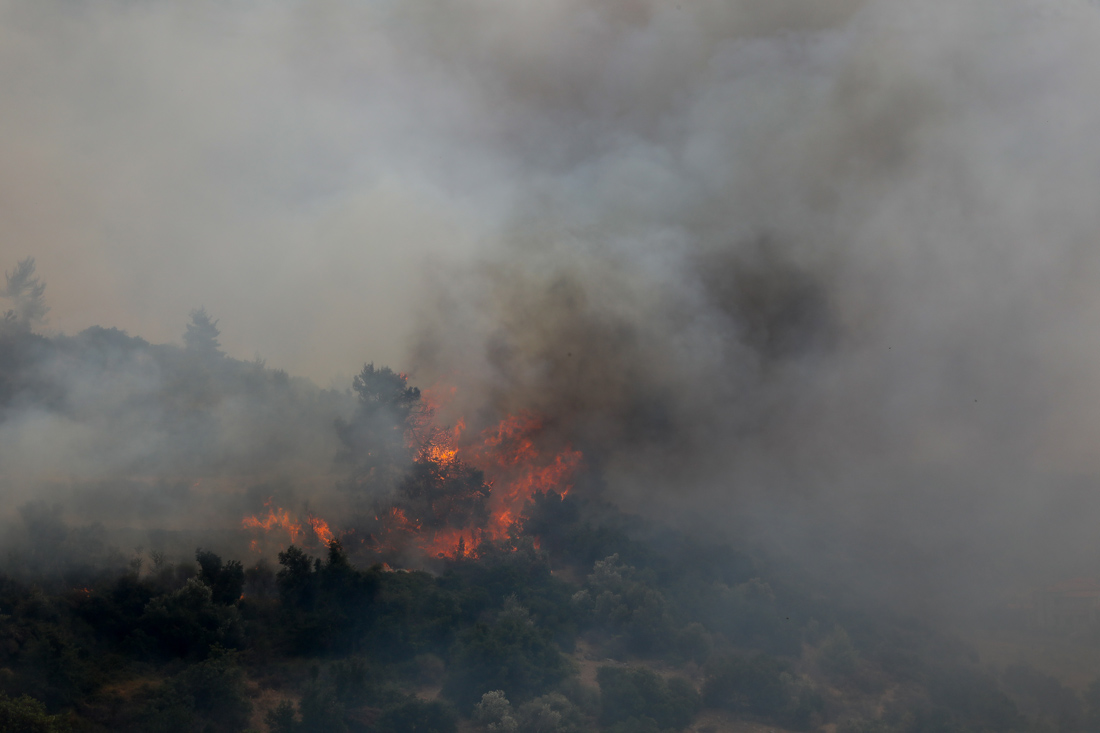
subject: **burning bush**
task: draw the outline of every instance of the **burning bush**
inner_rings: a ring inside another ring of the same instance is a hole
[[[490,543],[512,543],[525,522],[525,508],[540,494],[561,498],[568,494],[583,458],[580,452],[549,439],[544,420],[530,412],[511,415],[477,433],[469,431],[463,418],[448,428],[435,421],[445,394],[453,394],[453,390],[435,389],[424,392],[408,385],[406,376],[368,363],[353,382],[359,404],[353,419],[336,423],[343,447],[340,457],[352,472],[346,486],[354,498],[358,516],[334,530],[326,520],[310,515],[303,521],[298,514],[267,502],[262,512],[244,518],[241,527],[255,531],[253,548],[260,551],[263,535],[279,529],[294,543],[310,539],[307,523],[323,546],[338,536],[349,538],[354,551],[384,561],[411,565],[419,559],[478,557]]]

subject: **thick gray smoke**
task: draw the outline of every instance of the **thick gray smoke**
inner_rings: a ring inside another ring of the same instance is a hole
[[[980,599],[997,590],[1096,569],[1097,465],[1091,445],[1100,408],[1096,247],[1100,10],[1085,2],[832,0],[550,0],[539,2],[128,3],[0,1],[0,237],[11,261],[33,253],[47,283],[53,329],[115,324],[156,341],[177,337],[187,310],[201,304],[222,318],[226,349],[324,380],[373,359],[409,369],[421,386],[441,380],[460,387],[456,408],[476,422],[520,409],[541,411],[605,473],[611,495],[630,508],[760,538],[829,570],[933,601]]]
[[[762,17],[745,6],[628,3],[562,12],[568,27],[547,46],[513,45],[514,37],[452,63],[484,82],[489,107],[507,106],[505,145],[523,183],[502,241],[472,278],[450,288],[418,354],[438,372],[458,368],[497,408],[545,411],[600,458],[618,497],[645,512],[681,512],[691,521],[764,536],[800,557],[850,560],[845,573],[915,599],[964,604],[1009,585],[1095,569],[1094,391],[1097,352],[1093,340],[1097,157],[1090,133],[1099,118],[1092,69],[1100,16],[1084,3],[780,3]]]

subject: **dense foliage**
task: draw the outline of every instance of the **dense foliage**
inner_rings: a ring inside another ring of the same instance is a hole
[[[769,723],[790,730],[812,730],[833,721],[846,731],[976,731],[1085,730],[1100,713],[1100,695],[1081,696],[1024,664],[991,675],[966,649],[883,614],[873,620],[819,596],[804,595],[749,556],[682,537],[648,536],[643,526],[602,506],[556,497],[540,497],[531,507],[530,527],[550,521],[573,540],[562,561],[528,543],[487,550],[480,559],[439,560],[434,572],[355,567],[337,541],[319,558],[294,545],[280,553],[277,573],[262,563],[248,568],[201,548],[193,561],[102,575],[74,588],[59,580],[35,585],[4,577],[0,589],[0,729],[16,731],[243,731],[252,728],[283,733],[314,731],[452,732],[463,717],[484,731],[663,731],[684,729],[702,712]]]

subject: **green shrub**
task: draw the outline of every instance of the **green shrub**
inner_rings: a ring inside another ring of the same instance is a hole
[[[517,733],[519,725],[511,705],[503,691],[498,690],[485,693],[474,709],[474,719],[490,733]]]
[[[660,591],[641,581],[637,569],[619,562],[619,556],[615,554],[595,563],[585,590],[573,597],[580,608],[588,611],[590,619],[599,627],[620,635],[624,645],[622,651],[626,653],[647,654],[662,653],[670,648],[676,638],[672,605]]]
[[[141,703],[125,717],[131,723],[119,725],[124,729],[152,733],[188,733],[198,730],[208,733],[236,733],[245,729],[251,716],[252,705],[247,696],[243,673],[237,665],[234,654],[216,648],[211,658],[189,666],[177,675],[159,686],[147,686],[134,698]]]
[[[404,702],[385,709],[379,717],[375,727],[378,733],[456,733],[458,718],[454,711],[446,704],[436,701],[426,701],[415,698],[411,698]]]
[[[799,728],[809,727],[813,718],[823,709],[823,700],[809,687],[800,683],[789,673],[789,664],[763,653],[748,657],[737,654],[730,654],[710,660],[706,668],[707,677],[703,688],[703,698],[707,705],[726,709],[736,713],[753,715]]]
[[[212,658],[190,666],[172,681],[172,686],[189,699],[197,716],[206,722],[204,730],[213,733],[228,733],[244,729],[248,723],[253,709],[246,693],[243,672],[237,667],[234,654],[216,653]]]
[[[244,585],[244,570],[242,564],[238,561],[223,562],[219,556],[212,552],[199,549],[196,552],[196,559],[201,569],[200,575],[202,582],[211,588],[213,600],[216,604],[225,605],[235,604],[242,594]]]
[[[11,698],[0,691],[0,731],[7,733],[65,733],[71,728],[62,716],[52,716],[48,714],[45,705],[32,697],[25,695],[18,698]]]
[[[546,632],[536,627],[523,609],[512,606],[501,612],[492,624],[478,624],[460,635],[452,657],[452,662],[443,693],[467,710],[474,705],[486,690],[502,690],[510,698],[516,700],[528,699],[556,684],[573,672],[569,659],[564,657]]]
[[[627,668],[605,666],[598,669],[597,678],[601,692],[601,724],[611,725],[631,719],[651,718],[659,728],[682,728],[688,725],[698,712],[700,699],[694,688],[685,680],[678,678],[665,679],[645,667]]]
[[[141,620],[142,628],[148,636],[156,640],[164,652],[172,656],[183,657],[204,657],[212,645],[218,644],[227,647],[237,646],[240,642],[241,632],[238,612],[235,607],[215,605],[211,588],[197,578],[192,578],[177,591],[159,596],[149,602]]]
[[[564,696],[559,693],[552,693],[527,702],[520,707],[517,714],[518,730],[524,733],[580,733],[583,728],[583,717],[580,711]]]

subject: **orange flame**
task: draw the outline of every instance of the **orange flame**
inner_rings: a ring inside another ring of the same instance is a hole
[[[380,553],[398,553],[404,548],[415,548],[429,557],[478,557],[480,545],[488,541],[498,542],[508,540],[517,526],[522,525],[525,505],[538,494],[552,491],[564,499],[583,460],[582,454],[568,445],[548,450],[545,421],[533,413],[523,411],[476,435],[469,434],[465,420],[458,418],[452,427],[438,425],[435,415],[455,396],[456,388],[435,386],[422,392],[421,408],[413,417],[405,437],[418,465],[427,468],[421,487],[427,498],[410,496],[408,502],[401,500],[375,516],[376,530],[360,542]],[[241,524],[245,529],[285,530],[293,544],[306,535],[302,524],[287,510],[271,506],[271,499],[265,502],[266,515],[245,517]],[[326,520],[308,514],[306,522],[323,545],[332,542],[336,536]],[[260,551],[259,543],[254,538],[251,549]]]
[[[297,542],[298,536],[302,534],[301,524],[295,520],[287,510],[280,508],[272,508],[270,498],[263,504],[267,510],[267,516],[261,518],[255,515],[246,517],[242,520],[242,527],[246,529],[260,529],[267,531],[277,528],[285,530],[289,534],[291,543]]]
[[[296,543],[300,537],[306,537],[301,525],[288,510],[280,508],[272,508],[270,497],[264,504],[268,514],[262,518],[256,515],[245,517],[242,521],[242,527],[246,529],[257,529],[267,531],[275,529],[283,529],[289,534],[291,543]],[[306,521],[321,544],[328,545],[337,538],[325,520],[311,515],[307,515]],[[253,539],[250,544],[250,550],[257,552],[261,551],[258,540]]]
[[[379,549],[390,549],[410,541],[429,556],[459,557],[466,555],[477,558],[479,546],[486,540],[497,541],[507,539],[514,525],[523,520],[522,514],[525,504],[537,494],[552,491],[563,497],[571,490],[573,477],[582,464],[583,455],[567,445],[556,452],[545,453],[538,444],[545,429],[544,421],[533,413],[523,412],[510,416],[474,437],[466,435],[466,422],[460,418],[449,430],[434,423],[435,413],[456,393],[454,388],[433,387],[423,392],[424,406],[408,436],[410,447],[416,450],[417,461],[434,464],[441,469],[464,464],[484,472],[488,489],[487,507],[490,519],[482,525],[472,524],[458,528],[449,526],[432,530],[423,527],[420,520],[410,520],[403,509],[396,507],[382,521],[383,528],[376,542]]]
[[[323,544],[328,545],[333,542],[335,538],[326,521],[311,515],[307,520],[313,529],[318,538]]]
[[[530,413],[524,412],[507,418],[493,428],[483,432],[481,442],[468,448],[468,461],[494,479],[491,506],[492,521],[489,527],[492,539],[503,539],[512,524],[520,519],[523,506],[537,494],[553,491],[563,496],[572,488],[571,482],[583,459],[582,454],[568,446],[551,456],[544,456],[536,445],[535,438],[545,429],[542,419]]]

